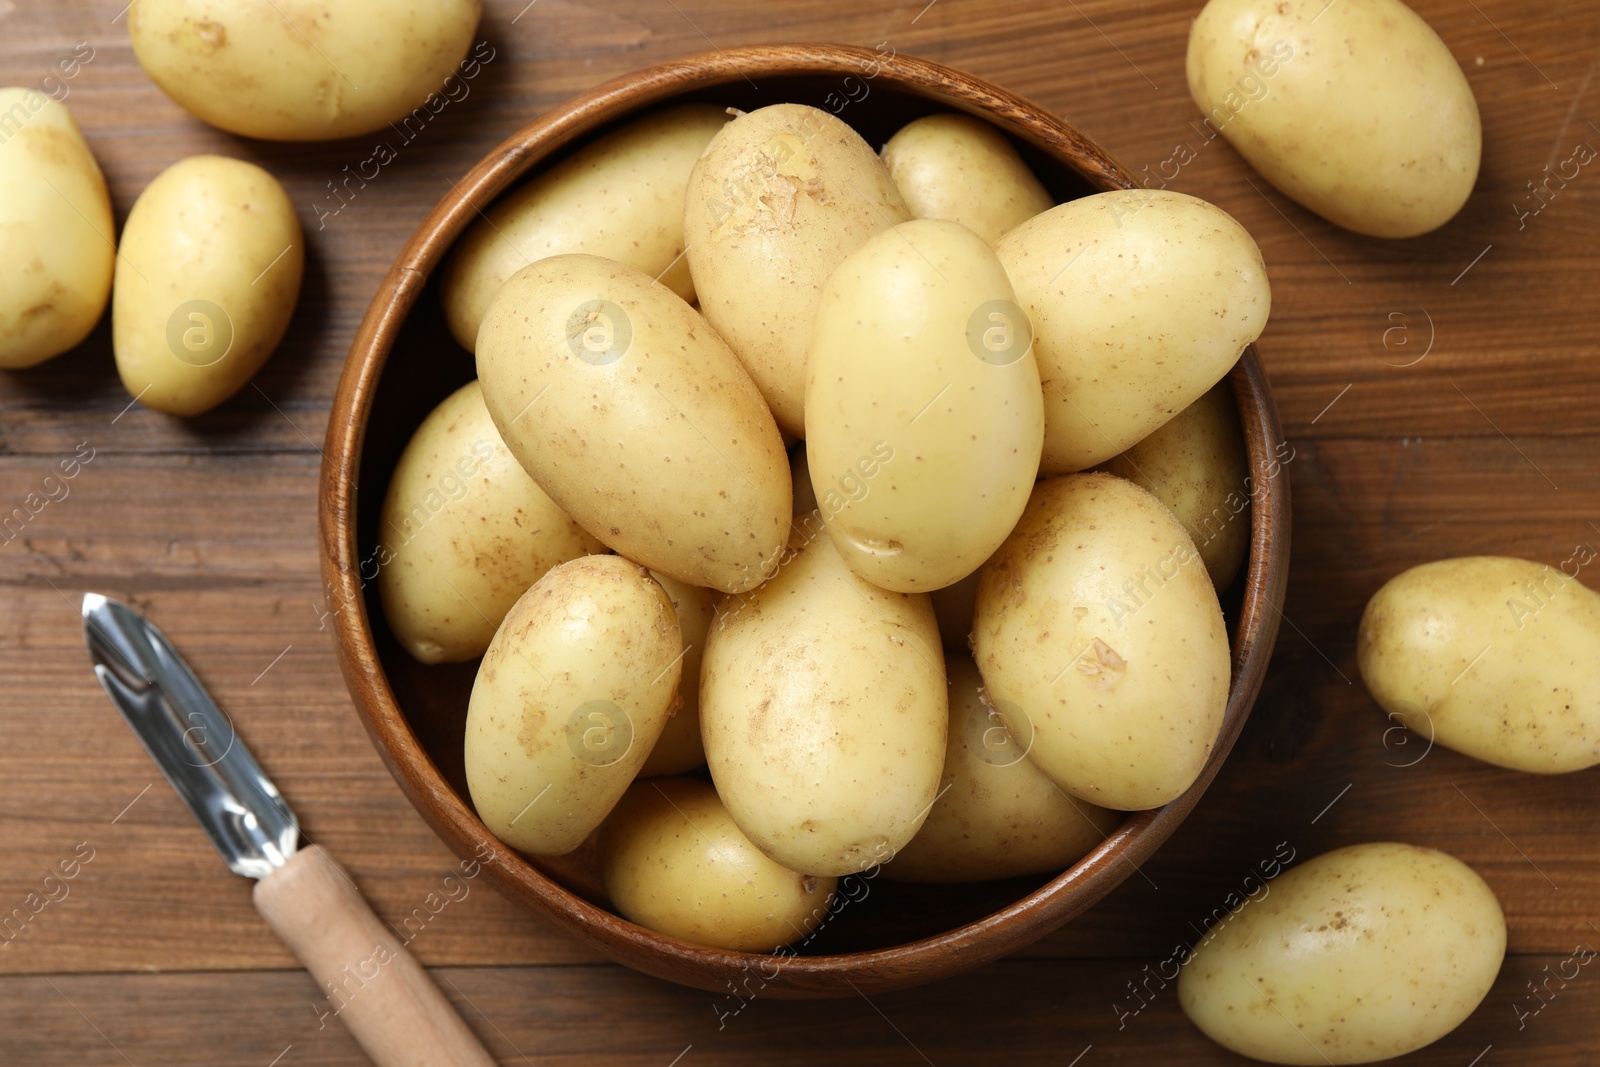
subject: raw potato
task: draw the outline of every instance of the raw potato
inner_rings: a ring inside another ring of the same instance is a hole
[[[1227,590],[1245,559],[1250,539],[1250,483],[1246,448],[1230,384],[1226,378],[1147,437],[1099,468],[1138,484],[1167,506],[1190,534],[1217,591]]]
[[[66,107],[34,89],[0,87],[0,370],[31,367],[77,345],[96,325],[111,291],[115,230],[107,187],[98,165]]]
[[[459,240],[444,268],[440,295],[448,324],[457,342],[472,352],[486,307],[505,280],[532,261],[559,254],[581,252],[621,261],[659,279],[685,300],[694,301],[694,291],[683,247],[684,196],[692,167],[715,133],[728,121],[725,110],[710,104],[687,104],[648,115],[596,141],[497,201]]]
[[[707,632],[713,619],[715,594],[710,590],[685,584],[663,574],[652,572],[652,576],[662,585],[673,605],[685,646],[680,687],[680,702],[640,771],[641,777],[686,773],[705,764],[705,758],[700,729],[699,690],[702,661]]]
[[[386,619],[402,646],[421,663],[459,662],[483,655],[510,606],[553,566],[587,554],[603,552],[603,546],[579,527],[528,476],[503,443],[488,414],[478,382],[471,382],[451,394],[419,425],[396,465],[380,512],[380,543],[371,558]]]
[[[1063,204],[1022,224],[1002,238],[995,248],[1033,325],[1034,348],[1046,402],[1042,473],[1076,472],[1104,461],[1142,440],[1221,380],[1265,327],[1272,299],[1260,251],[1246,230],[1218,207],[1182,193],[1128,189],[1097,194]]]
[[[967,882],[993,880],[1064,869],[1098,846],[1122,819],[1121,815],[1069,797],[1025,757],[1032,737],[1013,737],[983,700],[980,674],[968,655],[947,656],[950,713],[949,730],[940,795],[916,836],[884,868],[885,878],[922,882]]]
[[[1479,170],[1482,139],[1480,117],[1470,85],[1451,52],[1427,23],[1399,0],[1371,0],[1331,4],[1323,0],[1210,0],[1191,26],[1187,57],[1188,86],[1212,133],[1220,132],[1270,183],[1311,210],[1357,233],[1394,238],[1416,236],[1441,226],[1459,211],[1472,191]]]
[[[216,156],[195,156],[174,164],[155,178],[134,203],[125,225],[113,283],[113,346],[122,383],[144,406],[184,417],[210,410],[241,389],[269,358],[288,327],[299,294],[305,247],[296,213],[281,185],[266,171],[248,162]]]
[[[791,523],[790,471],[777,427],[753,383],[726,344],[679,296],[636,269],[595,256],[572,254],[543,259],[519,271],[497,293],[480,332],[476,361],[488,408],[507,445],[531,476],[585,529],[622,555],[686,583],[731,592],[755,587],[775,568]]]
[[[229,132],[268,140],[307,141],[334,140],[376,131],[393,122],[406,141],[416,136],[443,107],[470,92],[465,81],[447,82],[467,52],[481,14],[481,0],[348,0],[326,5],[246,0],[137,0],[126,13],[133,52],[149,77],[175,102],[203,120]],[[485,41],[460,70],[470,80],[495,54]]]
[[[966,225],[991,246],[1005,232],[1053,206],[1054,201],[1006,137],[990,124],[966,114],[944,113],[919,118],[898,131],[883,148],[882,159],[914,218],[946,219]]]
[[[702,666],[701,702],[702,734],[715,787],[741,830],[768,856],[790,869],[823,876],[856,873],[887,860],[913,837],[936,797],[945,748],[948,711],[942,653],[932,609],[926,594],[891,593],[866,583],[845,566],[814,514],[801,521],[790,545],[795,553],[771,580],[749,594],[721,600]]]
[[[1421,737],[1498,766],[1535,773],[1566,773],[1600,764],[1600,596],[1572,576],[1597,557],[1594,548],[1580,544],[1559,569],[1526,560],[1498,557],[1464,557],[1414,566],[1389,581],[1373,596],[1362,617],[1358,638],[1358,664],[1367,689],[1393,719]]]
[[[796,873],[769,859],[741,833],[711,786],[694,779],[668,778],[636,782],[611,814],[603,830],[600,855],[603,880],[612,903],[623,916],[655,932],[711,947],[750,952],[770,952],[808,934],[827,915],[837,879]]]
[[[1110,809],[1139,810],[1157,807],[1183,794],[1197,778],[1213,748],[1224,717],[1230,682],[1230,652],[1217,596],[1203,567],[1189,565],[1197,555],[1191,540],[1171,512],[1145,490],[1110,474],[1090,473],[1042,480],[1013,534],[981,570],[972,643],[990,701],[1016,737],[1035,735],[1029,758],[1069,794]]]
[[[953,584],[976,570],[1006,538],[1025,508],[1037,474],[1045,420],[1038,372],[1031,351],[1028,327],[1002,266],[985,241],[959,223],[927,219],[908,222],[872,237],[841,264],[825,284],[812,333],[805,402],[807,452],[812,480],[834,546],[853,571],[882,588],[904,592],[929,591]],[[836,509],[830,502],[834,481],[855,488]]]
[[[850,127],[830,114],[808,106],[783,103],[740,115],[717,134],[692,172],[685,204],[684,234],[690,268],[702,313],[744,363],[783,430],[803,436],[807,350],[824,283],[843,260],[874,234],[911,218],[902,197],[870,146]]]
[[[1335,850],[1300,865],[1263,887],[1264,895],[1241,904],[1185,965],[1178,983],[1178,999],[1188,1017],[1214,1041],[1240,1054],[1271,1063],[1305,1065],[1367,1063],[1400,1056],[1434,1042],[1459,1026],[1488,994],[1504,958],[1507,937],[1503,913],[1492,891],[1471,868],[1443,852],[1397,843],[1369,843]]]
[[[576,849],[616,805],[656,742],[678,697],[683,642],[668,596],[644,569],[618,556],[591,555],[556,566],[521,597],[504,619],[479,668],[468,705],[464,753],[467,782],[476,811],[490,832],[511,847],[533,854],[559,856]]]

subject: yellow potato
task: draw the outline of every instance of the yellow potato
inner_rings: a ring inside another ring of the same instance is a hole
[[[883,868],[886,879],[923,882],[966,882],[992,880],[1065,869],[1102,842],[1123,816],[1068,796],[1026,758],[1032,736],[1013,737],[1000,718],[985,702],[978,669],[968,655],[947,656],[950,713],[948,739],[939,797],[916,836]]]
[[[602,831],[600,858],[603,881],[613,905],[626,918],[656,932],[703,945],[745,952],[769,952],[808,934],[827,913],[837,879],[796,873],[769,859],[741,833],[711,786],[695,779],[667,778],[636,782],[612,812]]]
[[[783,549],[791,518],[790,471],[777,427],[754,385],[729,348],[679,296],[634,268],[594,256],[574,254],[540,260],[518,272],[497,293],[480,332],[476,363],[488,408],[506,444],[537,483],[583,527],[617,552],[686,583],[730,592],[751,588],[772,572]]]
[[[1060,205],[1008,232],[995,248],[1030,319],[1046,407],[1042,473],[1071,473],[1104,461],[1142,440],[1221,380],[1265,327],[1272,298],[1258,247],[1245,229],[1219,208],[1183,193],[1126,189],[1097,194]]]
[[[619,556],[593,554],[555,566],[520,598],[505,617],[479,667],[468,704],[464,748],[466,779],[474,806],[489,831],[512,848],[539,855],[563,855],[578,847],[616,805],[657,741],[678,697],[683,641],[672,606],[661,586],[642,568]]]
[[[457,662],[483,655],[510,606],[554,565],[605,549],[566,515],[523,470],[501,440],[487,412],[477,381],[459,388],[432,411],[413,434],[392,475],[380,515],[379,544],[372,557],[385,616],[402,647],[423,663]]]
[[[813,107],[783,102],[739,116],[714,137],[691,174],[685,205],[684,233],[689,264],[702,313],[743,362],[784,431],[803,436],[807,350],[824,283],[843,260],[876,233],[909,219],[909,213],[891,178],[867,143],[840,119]]]
[[[279,182],[255,164],[217,156],[196,156],[175,163],[155,178],[135,202],[125,224],[113,285],[113,344],[119,374],[126,389],[147,407],[177,415],[194,415],[211,409],[241,389],[269,358],[288,327],[300,290],[305,248],[297,216]]]
[[[1556,568],[1526,560],[1498,557],[1467,557],[1438,561],[1411,568],[1386,583],[1371,599],[1362,617],[1357,642],[1358,664],[1367,689],[1393,719],[1421,737],[1498,766],[1535,773],[1566,773],[1600,764],[1600,598],[1575,576],[1598,556],[1594,548],[1584,543]]]
[[[826,876],[860,872],[889,858],[916,834],[937,794],[948,718],[942,651],[927,595],[891,593],[866,583],[846,567],[814,514],[800,521],[791,542],[794,554],[771,580],[752,592],[720,601],[702,665],[701,722],[708,764],[719,793],[739,828],[769,857],[794,870]]]
[[[714,593],[710,590],[685,584],[664,574],[652,572],[652,576],[663,586],[673,605],[682,633],[685,649],[682,661],[679,704],[640,771],[641,778],[684,773],[704,765],[705,758],[700,729],[699,692],[702,659],[707,633],[714,616]]]
[[[991,124],[965,114],[943,113],[919,118],[898,131],[884,147],[881,157],[914,218],[942,219],[962,223],[991,245],[1005,232],[1053,206],[1054,201],[1006,137]]]
[[[690,104],[669,108],[637,120],[591,144],[497,201],[459,240],[444,268],[440,291],[448,325],[458,343],[473,352],[481,321],[493,296],[506,279],[530,262],[557,254],[582,252],[621,261],[658,279],[687,301],[694,299],[683,238],[684,198],[690,171],[709,141],[728,119],[725,110],[710,104]]]
[[[0,87],[0,370],[34,366],[76,345],[95,327],[110,294],[116,234],[106,184],[97,164],[67,108],[36,90]]]
[[[813,329],[805,397],[808,463],[830,536],[845,562],[865,579],[888,590],[927,591],[950,585],[973,572],[1004,540],[1025,507],[1037,473],[1044,423],[1038,370],[1032,358],[1027,324],[1000,263],[982,239],[959,223],[916,219],[874,236],[846,259],[826,282]],[[834,481],[861,487],[836,507],[829,503]]]
[[[1460,1025],[1488,994],[1505,956],[1506,926],[1495,894],[1471,868],[1443,852],[1397,843],[1370,843],[1334,850],[1288,871],[1236,908],[1187,959],[1178,984],[1178,999],[1188,1017],[1209,1037],[1236,1053],[1269,1063],[1307,1065],[1368,1063],[1400,1056],[1434,1042]]]
[[[1085,473],[1042,480],[1013,534],[980,572],[973,636],[974,653],[990,702],[1016,737],[1034,733],[1029,758],[1068,793],[1104,807],[1127,811],[1155,808],[1181,795],[1194,782],[1212,751],[1225,713],[1231,673],[1229,647],[1217,596],[1202,566],[1187,566],[1197,555],[1191,539],[1169,510],[1143,489],[1106,473]]]
[[[1142,486],[1170,509],[1188,531],[1218,592],[1227,589],[1244,561],[1250,542],[1250,475],[1242,430],[1230,383],[1225,379],[1137,444],[1101,465],[1101,469]],[[1293,449],[1285,443],[1283,447],[1292,459]]]
[[[1268,180],[1284,193],[1337,224],[1363,234],[1395,238],[1418,235],[1441,226],[1458,212],[1472,191],[1479,169],[1482,139],[1479,112],[1468,81],[1450,51],[1426,22],[1399,0],[1329,3],[1324,0],[1210,0],[1191,25],[1187,56],[1187,83],[1213,139],[1219,132]]]
[[[393,3],[386,0],[345,0],[332,4],[311,4],[298,0],[136,0],[126,11],[133,52],[148,76],[175,102],[206,122],[233,133],[270,140],[311,141],[339,139],[376,131],[396,122],[401,135],[415,125],[418,132],[448,103],[464,98],[470,89],[456,72],[471,43],[481,12],[481,0],[436,0]],[[495,53],[485,42],[459,70],[469,81]]]

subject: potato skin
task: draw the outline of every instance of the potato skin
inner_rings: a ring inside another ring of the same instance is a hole
[[[1172,511],[1190,534],[1219,594],[1230,586],[1245,558],[1250,543],[1250,495],[1246,447],[1231,387],[1226,378],[1147,437],[1097,468],[1133,482],[1150,492]]]
[[[702,314],[741,359],[784,431],[803,437],[806,356],[823,284],[843,260],[874,234],[911,218],[900,193],[872,149],[853,129],[831,114],[809,106],[784,102],[741,115],[718,132],[692,171],[685,203],[684,233],[689,264]]]
[[[146,407],[185,417],[212,409],[242,388],[270,357],[288,327],[300,292],[305,247],[297,216],[281,185],[268,172],[248,162],[217,156],[196,156],[177,162],[157,176],[136,200],[125,225],[115,270],[112,304],[112,334],[118,372],[126,389]]]
[[[714,616],[716,593],[708,589],[688,585],[666,575],[652,571],[652,576],[667,593],[679,622],[686,650],[683,656],[679,703],[639,773],[641,778],[684,773],[704,765],[705,757],[700,731],[699,698],[700,675],[706,636]]]
[[[66,106],[31,88],[0,88],[0,369],[17,369],[36,365],[77,345],[94,329],[110,295],[116,234],[108,191],[100,169]]]
[[[1471,868],[1443,852],[1397,843],[1370,843],[1334,850],[1292,869],[1265,886],[1265,895],[1242,904],[1188,960],[1178,981],[1178,997],[1185,1014],[1212,1039],[1240,1054],[1271,1063],[1312,1065],[1366,1063],[1399,1056],[1434,1042],[1464,1021],[1489,992],[1504,958],[1507,937],[1503,913],[1492,891]]]
[[[1138,189],[1099,193],[1062,204],[1016,227],[995,248],[1031,321],[1045,404],[1045,432],[1041,473],[1068,473],[1094,466],[1142,440],[1221,380],[1265,327],[1271,306],[1270,288],[1259,250],[1248,232],[1221,208],[1181,193]]]
[[[940,219],[962,223],[991,245],[1013,227],[1053,206],[1054,201],[1003,133],[988,123],[967,114],[941,113],[917,119],[900,129],[885,145],[880,156],[915,219]]]
[[[690,172],[702,151],[728,118],[724,110],[710,104],[687,104],[651,113],[592,143],[498,200],[459,240],[444,267],[440,294],[449,327],[457,342],[472,352],[486,308],[504,281],[532,261],[563,253],[587,253],[626,263],[657,279],[691,303],[695,296],[684,251],[684,199]]]
[[[1217,596],[1186,532],[1170,512],[1145,490],[1106,473],[1086,473],[1041,480],[1015,532],[981,569],[972,641],[989,699],[1017,737],[1035,732],[1029,759],[1069,794],[1104,807],[1130,811],[1158,807],[1182,794],[1196,780],[1214,745],[1225,713],[1231,673],[1228,641]]]
[[[626,918],[659,933],[711,947],[750,952],[770,952],[808,934],[827,913],[837,879],[801,874],[770,860],[741,833],[711,786],[693,778],[658,778],[634,783],[608,818],[601,834],[600,857],[603,881],[612,903]]]
[[[659,737],[678,697],[683,639],[668,596],[643,568],[615,555],[591,555],[557,565],[524,594],[508,612],[479,667],[468,705],[464,749],[467,784],[477,813],[491,833],[513,848],[539,855],[563,855],[578,847],[602,821],[626,790]]]
[[[422,663],[460,662],[483,655],[510,606],[551,567],[583,555],[604,552],[604,546],[570,519],[525,472],[502,442],[485,407],[479,384],[474,381],[453,392],[420,423],[401,455],[388,486],[380,516],[377,584],[387,621],[405,650]]]
[[[1191,25],[1186,64],[1189,89],[1209,128],[1219,132],[1274,186],[1312,211],[1349,230],[1377,237],[1404,238],[1432,231],[1450,220],[1468,199],[1479,173],[1482,139],[1480,116],[1470,85],[1451,52],[1427,23],[1400,0],[1358,0],[1328,4],[1323,0],[1210,0]]]
[[[836,548],[851,569],[879,587],[903,592],[928,591],[953,584],[976,570],[1003,541],[1022,513],[1037,474],[1045,423],[1038,371],[1029,348],[1027,326],[1004,270],[986,243],[959,222],[913,220],[871,237],[839,266],[825,284],[812,335],[806,394],[807,456],[816,496],[827,505],[835,481],[861,486],[860,494],[821,511]]]
[[[794,553],[771,580],[750,593],[722,598],[709,636],[702,669],[701,723],[708,764],[718,792],[740,829],[767,855],[790,869],[821,875],[855,874],[890,858],[919,828],[936,796],[945,747],[948,714],[942,652],[928,595],[891,593],[866,583],[844,565],[816,514],[799,521],[790,545]]]
[[[984,701],[980,674],[969,655],[951,654],[946,656],[950,713],[948,738],[939,798],[914,838],[882,870],[890,880],[943,883],[994,880],[1067,868],[1103,841],[1123,815],[1069,797],[1025,757],[1032,737],[1013,737]]]
[[[336,4],[314,4],[299,0],[139,0],[127,10],[128,29],[135,56],[150,79],[183,108],[212,125],[245,136],[278,141],[329,141],[375,131],[418,111],[434,95],[466,54],[481,15],[482,0],[343,0]]]
[[[1358,666],[1368,690],[1383,709],[1418,736],[1497,766],[1533,773],[1566,773],[1600,765],[1600,595],[1571,576],[1596,559],[1595,549],[1582,544],[1559,569],[1530,561],[1503,557],[1461,557],[1415,566],[1387,582],[1370,600],[1362,616],[1357,641]]]
[[[790,474],[779,432],[759,393],[734,355],[700,316],[669,289],[634,268],[595,256],[572,254],[540,260],[518,272],[497,293],[478,337],[477,365],[487,407],[509,449],[540,486],[592,535],[626,557],[692,585],[733,592],[756,586],[775,568],[792,520]]]

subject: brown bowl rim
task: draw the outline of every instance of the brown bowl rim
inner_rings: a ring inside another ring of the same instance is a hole
[[[328,602],[350,608],[332,614],[339,664],[363,723],[402,791],[448,847],[463,859],[493,853],[501,859],[483,866],[489,881],[508,897],[526,904],[599,952],[643,973],[721,993],[728,979],[774,957],[708,948],[650,932],[570,892],[495,839],[426,755],[401,711],[379,660],[360,580],[356,537],[356,482],[372,400],[390,350],[433,269],[487,203],[549,154],[606,122],[682,94],[747,78],[858,72],[884,57],[868,49],[832,43],[736,47],[694,54],[614,78],[532,120],[490,152],[429,213],[383,279],[353,341],[330,411],[319,491],[321,569]],[[836,955],[783,957],[774,963],[781,974],[761,995],[784,997],[838,996],[903,988],[955,974],[1021,949],[1092,906],[1149,859],[1191,811],[1229,753],[1260,690],[1277,632],[1288,572],[1289,499],[1286,470],[1271,471],[1266,448],[1283,441],[1276,408],[1254,345],[1246,349],[1230,375],[1251,457],[1251,539],[1233,654],[1233,678],[1220,738],[1200,776],[1187,792],[1160,809],[1132,814],[1098,847],[1065,872],[1008,906],[944,933],[880,949]],[[1063,163],[1097,190],[1136,187],[1131,175],[1098,145],[1046,110],[972,75],[909,55],[896,55],[874,76],[905,91],[984,118]]]

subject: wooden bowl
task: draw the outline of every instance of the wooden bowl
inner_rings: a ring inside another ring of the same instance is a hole
[[[1131,814],[1102,845],[1062,874],[967,886],[918,886],[856,876],[843,881],[834,913],[798,956],[782,958],[711,949],[652,933],[614,914],[581,857],[555,862],[525,858],[495,840],[474,813],[465,784],[462,756],[465,710],[477,664],[424,667],[401,650],[383,621],[374,588],[377,513],[393,466],[413,430],[442,398],[475,375],[474,359],[454,343],[444,325],[434,274],[453,242],[513,183],[649,107],[670,101],[709,100],[747,109],[787,100],[834,110],[877,146],[907,121],[930,112],[958,109],[984,118],[1008,134],[1058,201],[1135,184],[1104,150],[1049,112],[982,80],[924,60],[830,44],[723,49],[648,68],[606,83],[529,123],[478,163],[429,214],[382,283],[353,343],[329,419],[320,495],[322,567],[342,668],[357,709],[400,786],[436,833],[461,857],[499,853],[483,870],[489,882],[609,957],[648,974],[719,993],[742,987],[745,996],[818,997],[877,992],[936,980],[1012,953],[1053,930],[1105,896],[1173,833],[1210,783],[1243,726],[1268,666],[1287,578],[1289,516],[1287,475],[1271,460],[1282,435],[1266,379],[1252,347],[1230,374],[1250,455],[1251,541],[1247,567],[1223,599],[1232,638],[1233,678],[1221,739],[1191,790],[1159,810]]]

